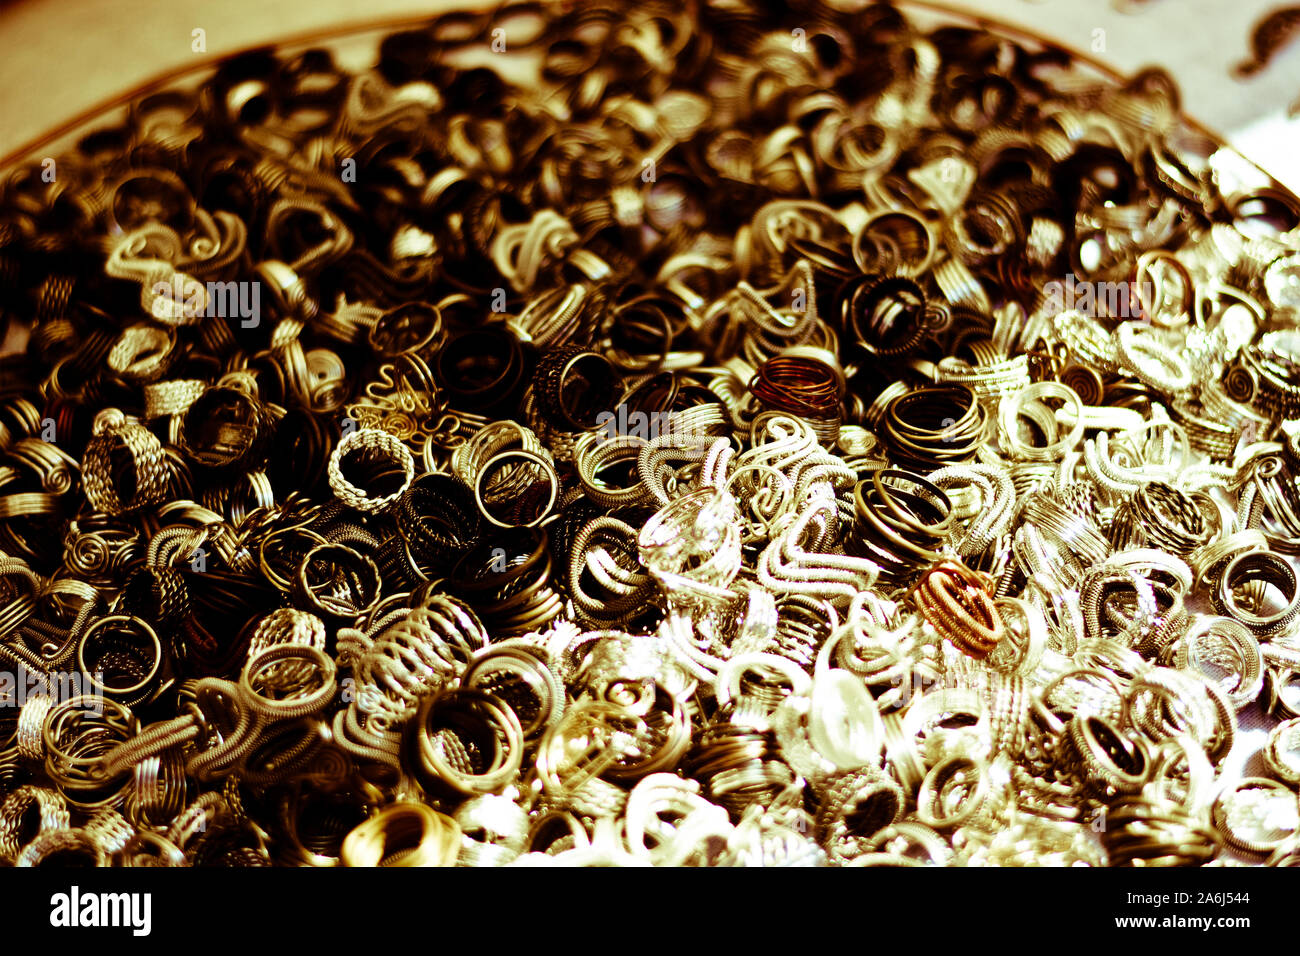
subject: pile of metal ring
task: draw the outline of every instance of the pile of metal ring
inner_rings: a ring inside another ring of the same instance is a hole
[[[518,5],[443,16],[383,37],[373,70],[347,73],[326,46],[225,59],[200,85],[152,92],[57,156],[32,158],[0,183],[0,299],[12,345],[0,364],[0,861],[14,866],[909,865],[1300,864],[1300,442],[1289,420],[1300,408],[1300,205],[1280,189],[1231,186],[1223,149],[1182,120],[1177,89],[1157,70],[1120,83],[1098,78],[1064,52],[952,22],[922,27],[888,4],[649,3]],[[1263,751],[1243,752],[1241,725],[1271,729]]]

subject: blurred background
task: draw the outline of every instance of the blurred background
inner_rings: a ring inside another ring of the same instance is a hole
[[[6,91],[0,111],[0,157],[12,155],[68,120],[159,75],[254,46],[342,26],[399,18],[415,18],[470,4],[453,0],[303,0],[283,2],[256,0],[13,0],[0,6],[0,87]],[[1289,117],[1289,107],[1300,104],[1300,7],[1272,0],[956,0],[944,6],[1009,23],[1091,56],[1126,75],[1152,64],[1168,69],[1182,87],[1184,110],[1291,188],[1300,193],[1300,117]],[[1272,14],[1277,14],[1268,33],[1279,47],[1269,63],[1245,78],[1235,75],[1238,65],[1253,58],[1255,30]],[[205,51],[193,50],[195,29],[202,29]],[[1289,42],[1293,20],[1296,42]]]

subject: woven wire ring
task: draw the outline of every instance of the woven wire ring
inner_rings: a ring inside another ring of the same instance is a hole
[[[338,499],[354,509],[368,513],[376,513],[388,510],[399,500],[413,481],[415,469],[414,457],[405,444],[389,433],[380,429],[362,428],[350,433],[339,442],[330,458],[328,469],[329,484]],[[386,458],[401,471],[402,478],[399,488],[381,497],[374,497],[348,480],[342,473],[342,463],[347,456],[359,450],[370,458]]]

